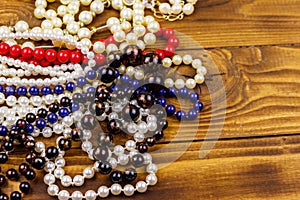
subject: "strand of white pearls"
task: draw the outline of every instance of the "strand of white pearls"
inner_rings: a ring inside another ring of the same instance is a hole
[[[186,2],[181,0],[169,0],[169,3],[166,2],[162,3],[159,2],[157,3],[160,13],[164,15],[169,16],[176,15],[174,16],[185,15],[189,15],[193,14],[194,10],[194,6],[197,2],[197,0],[187,0]],[[183,17],[179,19],[181,19],[184,17],[182,16]]]
[[[52,9],[46,10],[47,5],[47,1],[50,3],[54,0],[35,0],[35,5],[36,7],[34,11],[34,16],[39,19],[43,19],[41,26],[42,29],[50,29],[57,28],[61,29],[65,24],[65,29],[62,31],[68,32],[69,34],[78,36],[79,39],[83,39],[85,38],[90,39],[91,35],[91,31],[84,26],[86,26],[92,23],[94,17],[99,14],[103,13],[105,3],[100,0],[62,0],[60,1],[62,5],[59,6],[56,11]],[[79,13],[81,5],[90,7],[90,11],[84,10]],[[79,12],[78,21],[75,20],[75,17]]]

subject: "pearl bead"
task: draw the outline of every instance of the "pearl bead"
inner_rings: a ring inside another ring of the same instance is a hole
[[[197,67],[197,73],[202,73],[200,74],[206,75],[207,73],[207,69],[205,67],[201,66],[199,67]]]
[[[81,44],[82,42],[83,46],[87,47],[89,50],[91,48],[92,44],[90,40],[86,38],[82,38],[84,39],[81,39]]]
[[[60,5],[57,9],[57,16],[58,14],[61,18],[62,17],[67,14],[67,7],[64,5]]]
[[[120,24],[114,24],[113,27],[112,25],[110,29],[111,33],[113,33],[113,34],[122,30],[122,28]]]
[[[110,28],[114,25],[116,24],[120,24],[120,22],[118,18],[114,17],[110,17],[107,21],[106,23],[108,27],[109,28]]]
[[[120,184],[116,184],[116,183],[112,185],[111,188],[111,193],[114,195],[118,195],[122,192],[122,188]]]
[[[182,62],[182,57],[178,55],[174,55],[176,56],[173,56],[172,60],[175,65],[180,65]]]
[[[152,186],[156,184],[157,182],[157,178],[155,174],[149,174],[148,176],[147,174],[146,181],[147,183]]]
[[[92,168],[88,167],[89,168],[85,168],[83,172],[84,177],[88,179],[89,179],[93,178],[94,174],[94,170]]]
[[[138,38],[137,38],[136,34],[132,33],[128,33],[126,37],[126,40],[128,44],[136,44]]]
[[[132,27],[130,22],[126,21],[123,21],[121,24],[122,30],[126,32],[129,32],[130,31]]]
[[[146,167],[148,168],[146,169],[148,173],[156,173],[158,169],[156,165],[154,164],[150,164]]]
[[[131,150],[135,148],[136,147],[136,143],[132,140],[128,140],[125,144],[126,148],[129,150]]]
[[[169,58],[167,57],[163,59],[162,64],[164,67],[168,68],[172,66],[172,60]]]
[[[192,89],[196,87],[196,81],[195,80],[190,78],[191,79],[187,79],[186,83],[186,87],[189,89]]]
[[[61,200],[68,200],[70,195],[69,192],[65,190],[61,190],[58,195],[58,199]]]
[[[77,33],[79,30],[80,26],[78,22],[73,21],[73,22],[68,23],[66,29],[67,27],[67,31],[72,34],[77,34]]]
[[[27,22],[23,21],[18,21],[15,25],[15,31],[18,32],[24,32],[28,30],[29,28],[29,26]]]
[[[72,23],[70,22],[75,21],[74,15],[69,14],[65,14],[63,17],[63,22],[66,26],[68,23]]]
[[[197,69],[197,68],[202,66],[202,61],[199,59],[194,59],[192,62],[192,67],[196,69]]]
[[[55,168],[54,175],[56,178],[62,178],[60,177],[64,176],[65,172],[64,169],[60,168],[57,168],[56,170]]]
[[[93,1],[90,6],[90,10],[95,13],[97,14],[101,14],[104,10],[104,6],[102,2],[103,1],[95,0],[97,1]]]
[[[182,6],[180,4],[176,3],[177,4],[172,5],[171,9],[173,14],[176,14],[174,15],[180,14],[182,10]]]
[[[73,15],[77,14],[79,11],[79,4],[77,4],[76,0],[75,2],[71,2],[67,7],[68,13],[69,13]]]
[[[175,82],[175,87],[178,89],[180,89],[184,87],[185,85],[185,83],[183,79],[177,79]]]
[[[34,11],[34,15],[37,19],[41,19],[44,18],[46,12],[45,8],[41,7],[36,7]]]
[[[147,27],[150,32],[155,33],[158,31],[159,31],[160,27],[159,23],[155,21],[153,21],[149,23]]]
[[[133,30],[134,30],[134,32],[138,37],[143,36],[146,32],[146,28],[142,25],[136,25]]]
[[[167,78],[164,83],[165,85],[165,87],[169,88],[174,86],[174,82],[171,78]]]
[[[136,190],[141,193],[142,193],[146,192],[147,188],[147,184],[143,181],[140,181],[136,183]]]
[[[87,6],[91,4],[92,0],[80,0],[81,4],[85,6]]]
[[[41,7],[46,8],[47,6],[47,1],[45,0],[36,0],[35,3],[36,8],[37,7]]]
[[[88,190],[85,194],[85,199],[88,200],[94,200],[98,197],[97,196],[96,192],[92,190]]]
[[[62,176],[61,179],[61,183],[64,187],[68,187],[71,186],[72,182],[72,178],[70,176],[66,175],[64,176]]]
[[[58,194],[59,190],[58,186],[53,184],[54,185],[50,185],[47,189],[47,191],[50,196],[54,196]]]
[[[42,142],[36,142],[35,147],[35,151],[39,153],[40,153],[45,150],[45,144]]]
[[[188,3],[183,6],[183,11],[185,15],[191,15],[194,11],[194,6],[190,3]]]
[[[44,20],[41,25],[42,29],[53,29],[53,25],[52,21],[48,20]]]
[[[125,37],[126,37],[125,32],[120,30],[120,31],[115,32],[113,36],[115,41],[120,42],[124,41]]]
[[[44,183],[48,185],[50,185],[54,183],[55,183],[55,179],[54,175],[50,174],[46,174],[44,177]]]
[[[194,80],[195,80],[197,84],[202,84],[204,81],[205,80],[203,75],[199,73],[194,76]]]
[[[56,13],[53,9],[50,9],[46,11],[45,16],[46,19],[51,19],[55,18],[57,14]]]
[[[184,55],[183,58],[183,63],[187,65],[191,64],[193,60],[191,55],[187,54],[188,55]]]
[[[166,3],[161,3],[159,7],[159,11],[163,14],[167,14],[170,13],[171,9],[171,8],[170,4]]]
[[[134,189],[135,189],[132,185],[128,184],[124,186],[124,194],[127,196],[132,196],[134,193]]]
[[[100,187],[99,187],[98,191],[98,195],[102,198],[106,198],[109,194],[109,190],[106,186],[102,186]]]
[[[139,1],[135,2],[134,6],[133,4],[133,9],[136,9],[134,10],[138,9],[142,10],[146,7],[145,6],[142,2],[137,2]]]
[[[124,20],[131,21],[132,19],[133,13],[132,9],[125,7],[125,8],[121,10],[120,14],[121,18],[126,19]]]
[[[116,10],[122,10],[123,8],[124,7],[123,2],[122,0],[112,0],[112,7]]]
[[[134,76],[137,80],[142,80],[144,77],[144,71],[142,70],[137,70]]]
[[[137,45],[139,48],[140,49],[143,51],[145,48],[145,44],[142,40],[138,40],[137,43]]]
[[[154,45],[156,42],[156,36],[152,33],[148,33],[146,34],[145,34],[144,38],[145,44],[150,45]]]
[[[82,200],[83,198],[83,194],[79,191],[74,191],[71,196],[72,200]]]
[[[87,25],[91,23],[93,21],[93,17],[91,12],[87,11],[82,11],[79,16],[79,20],[83,23]]]
[[[84,177],[80,175],[76,175],[73,179],[73,182],[75,186],[82,186],[84,183]]]
[[[93,51],[98,54],[103,53],[105,50],[105,44],[102,42],[95,42],[93,46]]]
[[[144,21],[144,16],[142,15],[134,15],[133,18],[133,23],[137,25],[140,24],[142,24]]]

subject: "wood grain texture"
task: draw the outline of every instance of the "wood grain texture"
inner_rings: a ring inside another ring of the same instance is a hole
[[[131,199],[241,199],[255,199],[296,200],[300,198],[300,134],[300,70],[299,66],[300,60],[300,1],[296,0],[200,0],[196,6],[194,14],[174,23],[162,22],[162,26],[174,28],[180,33],[181,43],[178,53],[183,55],[187,52],[200,56],[204,61],[204,65],[209,69],[206,84],[197,89],[201,92],[201,99],[204,103],[205,107],[197,121],[180,124],[173,118],[169,119],[170,127],[161,143],[151,149],[154,159],[162,169],[158,171],[159,182],[156,187],[151,187],[146,194],[138,194]],[[2,0],[0,6],[0,25],[12,25],[19,20],[24,20],[29,22],[32,27],[41,23],[33,17],[34,1],[30,0]],[[72,175],[76,174],[92,163],[80,149],[79,142],[66,156],[67,163],[66,172]],[[34,180],[32,192],[24,198],[29,200],[53,199],[46,194],[46,187],[42,181],[43,172],[38,172],[39,179]],[[97,176],[97,178],[87,182],[81,189],[85,191],[89,189],[97,189],[97,185],[110,183],[105,177]],[[17,149],[11,158],[8,164],[0,166],[5,170],[23,161],[22,149]],[[118,16],[117,12],[109,10],[95,20],[93,26],[103,25],[109,16]],[[195,72],[187,67],[178,67],[178,73],[189,76]],[[101,38],[108,36],[108,31],[104,31],[95,35],[94,39]],[[124,196],[116,197],[110,196],[109,199],[129,199]],[[18,184],[11,184],[8,189],[16,188]],[[200,154],[207,154],[204,158],[199,159]],[[54,141],[44,140],[48,145]],[[54,9],[58,4],[51,4]],[[178,127],[183,128],[179,133]],[[203,47],[206,51],[198,48]]]

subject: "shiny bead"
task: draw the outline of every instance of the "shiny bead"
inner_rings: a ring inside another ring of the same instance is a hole
[[[94,148],[93,155],[93,156],[95,159],[103,162],[106,161],[109,155],[109,151],[107,147],[103,146],[99,146],[98,148],[97,146],[95,150]]]
[[[57,148],[53,146],[51,146],[47,148],[45,152],[46,153],[46,157],[51,160],[52,159],[54,159],[58,156],[59,152]]]
[[[44,168],[46,161],[44,157],[38,157],[34,159],[33,160],[31,164],[33,168],[40,170]]]
[[[90,115],[84,115],[81,120],[81,124],[82,128],[86,129],[91,130],[95,128],[97,124],[97,122],[94,116]]]
[[[115,80],[116,76],[115,70],[113,68],[109,67],[105,68],[103,68],[100,72],[101,77],[101,81],[105,83],[110,83]]]
[[[28,180],[33,180],[36,176],[36,175],[35,171],[31,170],[28,170],[25,175],[25,178]]]
[[[19,172],[22,174],[20,175],[25,175],[30,168],[28,164],[24,163],[23,163],[19,165]]]
[[[10,180],[12,180],[17,181],[19,178],[19,176],[16,170],[12,168],[10,169],[8,169],[6,173],[6,177]]]
[[[122,172],[120,171],[114,171],[110,174],[110,178],[113,183],[120,183],[122,180]]]
[[[139,106],[145,109],[146,108],[150,108],[154,103],[154,98],[151,94],[144,92],[140,92],[142,93],[138,94],[137,101]]]
[[[21,200],[22,196],[20,192],[16,191],[12,192],[10,195],[10,199],[13,200]]]
[[[4,164],[8,161],[8,157],[6,153],[0,153],[0,164]]]
[[[137,154],[132,157],[132,162],[134,166],[138,168],[138,167],[142,167],[144,163],[144,158],[141,154]]]
[[[134,105],[127,105],[129,106],[125,106],[122,111],[122,119],[124,119],[126,121],[136,121],[138,120],[140,116],[140,112],[138,107]]]
[[[4,175],[0,175],[0,185],[1,187],[5,185],[6,181],[6,179]]]
[[[25,194],[29,193],[30,189],[30,184],[27,182],[21,182],[19,186],[20,191]]]
[[[137,172],[136,171],[134,168],[127,168],[125,171],[123,176],[125,181],[131,182],[131,181],[135,180],[137,176]]]
[[[121,126],[122,126],[120,121],[115,119],[111,120],[110,120],[107,125],[107,128],[110,133],[117,134],[121,132]]]
[[[67,150],[71,149],[72,145],[72,141],[67,139],[61,138],[63,139],[61,139],[58,141],[58,145],[59,149],[63,151],[67,151]]]
[[[107,162],[101,162],[98,167],[99,172],[102,174],[109,174],[112,170],[112,166]]]

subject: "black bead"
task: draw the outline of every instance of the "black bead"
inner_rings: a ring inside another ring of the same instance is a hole
[[[0,200],[9,200],[9,198],[7,194],[2,193],[1,195],[0,193]]]
[[[148,54],[144,55],[143,63],[148,66],[156,65],[157,64],[161,64],[162,62],[162,61],[159,55],[155,53],[146,53]]]
[[[104,114],[105,110],[105,104],[102,102],[96,102],[94,105],[95,112],[96,116],[102,116],[100,115]]]
[[[113,140],[113,136],[110,134],[102,134],[98,136],[97,139],[98,144],[104,146],[111,145],[111,144]]]
[[[122,111],[122,119],[124,119],[124,120],[129,122],[132,121],[136,121],[138,120],[140,116],[140,112],[138,107],[134,105],[130,104],[130,105],[124,107]]]
[[[98,168],[100,173],[105,175],[110,173],[112,170],[112,165],[111,167],[110,163],[106,162],[100,162]]]
[[[110,178],[113,183],[120,183],[122,180],[122,172],[117,170],[115,171],[114,171],[110,174]]]
[[[145,143],[141,143],[137,145],[137,150],[141,153],[146,153],[148,150],[148,148],[146,144]]]
[[[72,145],[72,141],[67,139],[62,138],[62,139],[59,140],[58,145],[59,149],[63,151],[67,151],[67,150],[71,149]]]
[[[37,157],[33,159],[32,164],[31,164],[33,168],[40,170],[43,169],[46,163],[46,161],[44,157]]]
[[[46,157],[51,160],[52,159],[54,159],[58,156],[59,152],[57,148],[53,146],[51,146],[47,148],[45,154],[46,152]]]
[[[36,176],[36,174],[34,170],[29,169],[26,173],[25,176],[26,179],[29,180],[33,180]]]
[[[121,126],[122,126],[120,121],[116,119],[113,119],[109,121],[107,125],[107,128],[109,132],[113,134],[117,134],[121,132]]]
[[[100,72],[101,78],[100,80],[104,83],[110,83],[114,81],[116,77],[116,75],[115,70],[111,67],[106,67],[102,69],[101,70]]]
[[[3,143],[3,147],[5,151],[12,151],[14,149],[14,145],[12,141],[6,141]]]
[[[1,188],[4,184],[5,186],[6,180],[6,179],[4,175],[0,175],[0,186]]]
[[[137,101],[139,106],[145,109],[148,108],[149,108],[154,104],[154,100],[155,100],[153,96],[153,95],[150,94],[146,92],[142,92],[138,94]]]
[[[83,129],[91,130],[95,128],[97,124],[97,121],[93,115],[87,114],[88,115],[84,115],[81,120],[81,125]]]
[[[35,141],[31,140],[26,140],[28,141],[25,141],[24,145],[27,150],[33,150],[35,147]]]
[[[8,155],[5,153],[0,153],[0,164],[5,164],[8,160]]]
[[[150,146],[151,147],[155,145],[155,141],[156,142],[154,137],[148,137],[147,136],[146,141],[147,146]]]
[[[27,122],[26,121],[22,119],[18,119],[16,123],[16,125],[18,128],[19,129],[23,129],[24,130],[27,126]]]
[[[96,93],[95,96],[95,102],[105,102],[109,99],[111,99],[111,95],[110,95],[109,91],[103,90],[101,91]]]
[[[131,181],[135,180],[137,176],[137,172],[136,171],[134,168],[127,168],[125,171],[123,176],[125,181],[131,182]]]
[[[59,104],[57,103],[54,103],[50,104],[48,108],[50,112],[55,113],[59,110]]]
[[[9,132],[9,134],[10,138],[17,139],[19,138],[20,134],[21,131],[18,129],[11,129]]]
[[[48,111],[46,109],[42,108],[37,111],[37,115],[39,118],[43,118],[43,119],[47,117]]]
[[[123,56],[121,52],[119,51],[112,51],[114,52],[110,52],[107,56],[107,61],[109,65],[109,67],[115,68],[119,68],[121,65],[123,60]]]
[[[60,101],[60,105],[64,107],[66,107],[70,106],[71,102],[70,98],[66,97],[62,97]]]
[[[168,125],[168,121],[166,120],[160,120],[162,121],[158,121],[157,126],[157,130],[163,130],[167,129]]]
[[[10,196],[10,200],[21,200],[22,196],[20,192],[16,191],[12,192]]]
[[[136,168],[141,167],[144,165],[144,158],[141,154],[137,154],[132,157],[132,162],[133,164]]]
[[[99,146],[95,148],[93,152],[93,155],[95,159],[103,162],[106,161],[109,155],[109,151],[107,147],[105,146]]]
[[[19,165],[19,173],[21,173],[23,175],[27,174],[26,173],[30,168],[28,164],[24,163],[23,163]]]
[[[156,131],[153,136],[155,139],[157,141],[163,138],[164,134],[163,131]]]
[[[25,194],[27,194],[30,190],[30,184],[27,182],[21,182],[19,186],[20,191]]]
[[[27,154],[25,158],[26,159],[26,163],[27,162],[30,164],[32,164],[33,161],[37,156],[35,153],[31,152]]]
[[[6,177],[10,180],[12,180],[17,181],[19,178],[18,172],[14,169],[12,168],[10,169],[8,169],[6,173]]]
[[[127,66],[134,66],[141,65],[143,57],[141,49],[137,46],[133,45],[128,45],[124,50],[124,59],[123,64]]]
[[[81,136],[82,138],[82,133],[81,129],[75,128],[73,130],[72,128],[71,137],[73,141],[80,141]]]
[[[30,123],[31,123],[35,122],[36,118],[36,115],[32,113],[30,113],[26,114],[26,118],[25,116],[27,122]]]

